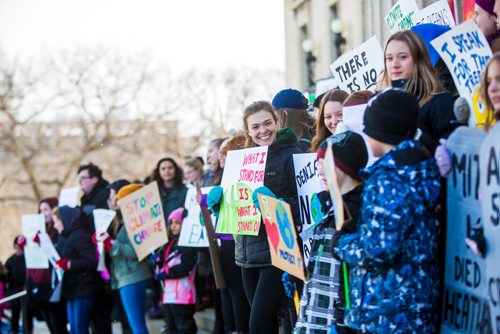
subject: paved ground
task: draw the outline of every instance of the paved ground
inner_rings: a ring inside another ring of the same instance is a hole
[[[211,326],[213,326],[213,309],[208,309],[204,311],[195,313],[195,317],[199,329],[197,334],[209,334],[211,331]],[[163,321],[155,319],[148,319],[147,324],[150,334],[159,334],[163,325]],[[44,322],[35,321],[35,325],[34,334],[50,334]],[[121,333],[121,327],[119,323],[113,323],[113,333]],[[3,330],[1,333],[4,334]]]

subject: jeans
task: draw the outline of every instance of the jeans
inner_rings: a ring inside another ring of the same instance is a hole
[[[67,312],[68,320],[70,324],[70,330],[71,334],[89,334],[89,328],[91,313],[95,298],[93,297],[86,297],[88,298],[83,298],[67,299]]]
[[[194,320],[195,306],[194,304],[163,304],[162,306],[167,325],[166,332],[168,334],[196,334],[197,330],[196,324]]]
[[[146,325],[145,312],[145,295],[146,281],[142,281],[137,283],[128,285],[120,288],[119,291],[123,306],[129,323],[133,334],[147,334],[148,330]]]

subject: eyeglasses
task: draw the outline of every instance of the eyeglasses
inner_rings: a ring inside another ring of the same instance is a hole
[[[79,182],[83,181],[85,179],[89,179],[92,177],[88,176],[83,176],[79,177]]]

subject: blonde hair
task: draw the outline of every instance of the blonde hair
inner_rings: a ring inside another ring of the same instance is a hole
[[[420,108],[433,98],[433,96],[445,91],[444,88],[432,66],[430,58],[425,44],[421,38],[414,32],[410,30],[395,32],[388,40],[385,46],[384,53],[384,72],[379,86],[382,90],[393,85],[388,71],[386,65],[385,57],[389,43],[392,41],[400,41],[406,44],[410,51],[410,55],[414,64],[414,68],[412,74],[404,88],[408,92],[418,97]]]
[[[496,52],[486,65],[482,74],[480,83],[479,87],[479,91],[481,98],[485,104],[485,105],[488,110],[492,110],[492,114],[488,113],[488,119],[486,120],[485,129],[489,129],[493,124],[495,119],[496,121],[500,120],[500,110],[496,111],[495,110],[492,102],[488,95],[489,84],[487,80],[487,75],[490,68],[496,62],[500,67],[500,52]]]

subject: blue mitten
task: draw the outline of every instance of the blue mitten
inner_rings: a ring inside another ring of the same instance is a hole
[[[210,191],[207,197],[207,203],[209,208],[213,214],[214,214],[217,218],[220,210],[220,203],[222,198],[223,192],[223,188],[220,186],[214,186]]]
[[[157,253],[153,251],[149,256],[148,258],[148,262],[150,266],[154,268],[156,266],[160,263],[160,257]]]
[[[258,199],[258,194],[260,194],[268,196],[275,198],[277,198],[275,194],[267,187],[265,185],[254,190],[252,195],[252,199],[253,203],[258,210],[261,211]]]

